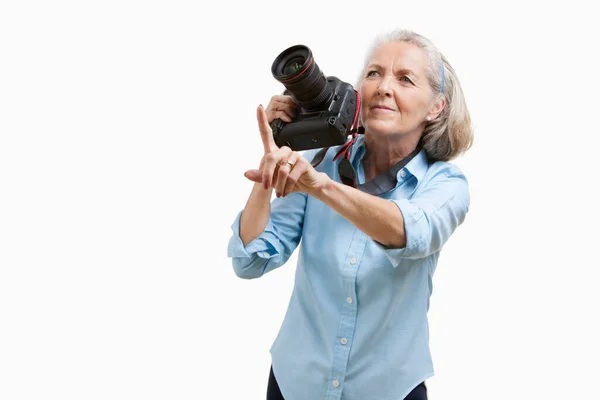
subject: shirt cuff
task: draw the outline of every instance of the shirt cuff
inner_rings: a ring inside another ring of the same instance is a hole
[[[228,248],[228,256],[232,258],[251,258],[255,255],[264,259],[269,259],[279,254],[278,252],[269,239],[274,239],[274,227],[270,218],[262,234],[253,240],[245,247],[239,235],[240,227],[240,221],[242,212],[239,212],[234,222],[231,227],[233,233],[229,241]]]
[[[385,251],[387,257],[394,267],[398,267],[400,258],[409,258],[419,251],[425,240],[426,234],[428,227],[427,221],[423,218],[424,213],[418,206],[411,204],[409,200],[405,199],[396,200],[392,199],[391,201],[396,204],[402,214],[404,222],[404,229],[406,237],[406,246],[403,248],[390,248],[378,242],[375,242],[378,247]]]

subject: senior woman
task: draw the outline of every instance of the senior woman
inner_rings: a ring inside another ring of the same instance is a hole
[[[351,142],[347,159],[355,172],[356,186],[341,180],[338,159],[329,151],[317,165],[311,162],[317,153],[316,149],[302,153],[275,144],[269,123],[277,118],[290,122],[296,106],[291,95],[274,95],[266,109],[258,106],[257,115],[264,151],[259,169],[247,170],[245,176],[255,183],[244,209],[235,217],[228,249],[235,273],[242,279],[257,278],[283,265],[300,243],[293,291],[279,332],[270,350],[272,362],[266,399],[308,400],[323,399],[365,400],[419,400],[428,398],[425,381],[435,373],[429,347],[428,312],[433,276],[442,247],[465,218],[470,201],[467,179],[457,166],[449,162],[470,148],[473,138],[470,118],[459,81],[451,65],[428,39],[412,31],[400,30],[377,38],[367,58],[357,89],[361,99],[360,120],[364,133]],[[388,189],[374,193],[356,187],[379,179],[388,182]]]

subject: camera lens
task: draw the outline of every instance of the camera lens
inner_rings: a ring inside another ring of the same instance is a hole
[[[283,84],[301,107],[308,110],[316,109],[324,103],[329,101],[332,95],[333,91],[328,85],[325,76],[315,62],[311,51],[307,46],[301,45],[297,45],[289,48],[280,53],[274,61],[271,68],[274,78]]]
[[[299,71],[306,60],[302,57],[295,57],[285,62],[283,69],[283,74],[286,75],[292,75],[298,72]]]

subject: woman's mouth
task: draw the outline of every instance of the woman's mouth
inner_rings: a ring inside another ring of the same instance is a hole
[[[371,108],[375,110],[390,111],[395,111],[391,108],[383,105],[377,105]]]

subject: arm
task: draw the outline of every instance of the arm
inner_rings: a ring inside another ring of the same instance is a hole
[[[244,279],[255,279],[285,264],[300,242],[304,220],[305,207],[307,195],[301,193],[295,193],[285,198],[274,199],[270,205],[271,210],[264,228],[259,235],[248,243],[244,244],[241,238],[241,221],[244,213],[248,212],[248,208],[238,214],[231,227],[232,233],[228,245],[228,255],[232,260],[233,269],[237,276]]]
[[[240,223],[239,235],[244,246],[246,246],[260,235],[265,229],[268,223],[271,208],[270,203],[272,195],[272,189],[264,189],[261,184],[255,183],[248,199],[245,207],[241,214]]]
[[[299,243],[303,221],[306,196],[302,194],[291,197],[285,201],[277,199],[271,204],[273,188],[265,185],[258,180],[254,185],[244,208],[238,215],[231,227],[233,232],[228,245],[228,255],[232,260],[235,273],[241,278],[250,279],[257,278],[274,269],[284,264]],[[246,171],[245,175],[248,179],[252,180],[261,175],[261,170],[264,166],[265,160],[273,157],[271,153],[279,151],[273,140],[269,124],[274,118],[281,118],[289,122],[290,118],[286,113],[291,111],[292,105],[287,96],[273,96],[266,113],[260,105],[257,111],[257,116],[264,146],[264,155],[258,170],[252,170]]]
[[[392,202],[366,193],[330,179],[326,179],[324,184],[310,194],[322,201],[347,219],[359,229],[376,241],[387,247],[402,248],[406,246],[406,237],[403,216],[398,207]]]
[[[403,258],[422,258],[440,250],[459,225],[463,222],[467,214],[470,202],[468,182],[458,168],[450,164],[446,164],[423,182],[412,197],[387,200],[364,193],[358,190],[330,180],[323,180],[323,184],[311,191],[311,195],[315,196],[352,222],[355,226],[373,239],[385,251],[393,265],[397,266]]]

